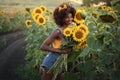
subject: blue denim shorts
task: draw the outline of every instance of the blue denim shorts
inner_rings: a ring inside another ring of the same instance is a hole
[[[49,52],[45,58],[44,59],[41,65],[41,67],[44,67],[51,68],[52,66],[60,55],[61,54],[57,53]]]

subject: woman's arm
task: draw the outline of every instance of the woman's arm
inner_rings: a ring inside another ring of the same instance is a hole
[[[60,34],[61,36],[61,32],[59,30],[55,30],[43,43],[41,46],[41,50],[50,51],[51,52],[64,53],[69,53],[71,51],[68,49],[59,49],[51,47],[50,46],[51,43],[58,37],[59,37]]]
[[[61,34],[60,31],[56,30],[43,42],[43,44],[41,46],[41,50],[49,51],[54,52],[60,53],[60,49],[56,49],[52,47],[50,47],[50,44],[57,38],[55,37],[59,37],[57,36]]]

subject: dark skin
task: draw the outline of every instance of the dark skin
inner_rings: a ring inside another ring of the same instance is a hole
[[[43,43],[41,47],[41,49],[47,51],[54,52],[62,54],[69,54],[70,53],[70,49],[68,48],[61,49],[57,48],[50,47],[50,44],[56,39],[63,39],[62,35],[60,31],[56,29]],[[67,13],[69,14],[65,17],[64,22],[65,20],[65,25],[63,26],[59,26],[59,29],[62,31],[69,26],[67,25],[70,25],[72,23],[73,19],[73,18],[71,13]],[[43,73],[41,77],[41,80],[52,80],[53,73],[47,73],[49,69],[50,68],[44,67],[44,69]],[[61,80],[61,76],[62,72],[61,71],[59,75],[58,75],[56,80]]]
[[[43,43],[41,47],[41,49],[46,51],[55,52],[63,54],[71,52],[70,51],[70,50],[66,48],[64,49],[57,49],[49,46],[54,40],[60,38],[58,39],[62,39],[62,36],[60,31],[56,29]],[[69,12],[65,19],[66,24],[64,26],[60,26],[59,29],[63,30],[62,31],[66,28],[67,28],[68,25],[72,23],[73,19],[71,12],[70,14]]]

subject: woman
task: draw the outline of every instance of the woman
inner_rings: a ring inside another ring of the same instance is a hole
[[[57,59],[61,54],[68,54],[70,53],[70,49],[66,48],[62,49],[60,47],[64,39],[63,32],[63,30],[69,26],[73,21],[74,16],[76,11],[74,7],[69,4],[65,3],[64,3],[60,5],[54,10],[53,14],[54,20],[58,27],[58,28],[55,29],[48,37],[43,43],[41,46],[41,49],[47,51],[48,51],[48,53],[44,60],[43,61],[42,65],[41,66],[43,70],[43,73],[41,77],[41,80],[52,80],[53,74],[54,73],[47,73],[49,69],[50,69]],[[60,78],[61,75],[59,74],[56,80],[61,80],[61,76]]]

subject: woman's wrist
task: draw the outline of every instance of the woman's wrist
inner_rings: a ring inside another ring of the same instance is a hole
[[[60,49],[58,49],[58,53],[62,53],[62,50]]]

